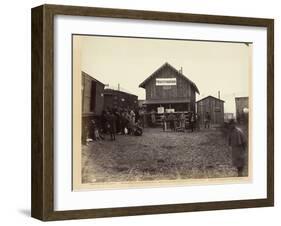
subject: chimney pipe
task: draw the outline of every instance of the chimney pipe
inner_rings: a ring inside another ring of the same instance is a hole
[[[182,75],[183,71],[183,67],[180,68],[180,72]]]
[[[218,91],[218,99],[220,99],[220,91]]]

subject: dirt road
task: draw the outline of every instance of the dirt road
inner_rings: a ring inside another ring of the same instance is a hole
[[[220,130],[211,129],[198,131],[193,133],[189,132],[163,132],[160,128],[144,129],[143,136],[138,137],[132,136],[117,135],[116,141],[110,141],[108,135],[104,141],[96,141],[92,142],[87,146],[82,146],[82,183],[109,182],[137,181],[166,180],[196,178],[216,178],[237,176],[236,169],[232,167],[231,160],[231,151],[222,135]]]

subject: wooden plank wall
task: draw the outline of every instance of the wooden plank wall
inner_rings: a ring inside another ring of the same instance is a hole
[[[197,112],[200,116],[200,119],[201,123],[204,123],[206,112],[209,112],[211,116],[211,123],[214,124],[222,124],[224,121],[224,102],[221,101],[213,98],[207,98],[197,103]],[[216,109],[220,109],[220,111],[216,111]]]
[[[146,100],[150,100],[171,99],[182,99],[191,98],[191,94],[195,96],[195,91],[191,86],[189,82],[182,77],[178,75],[175,71],[168,67],[165,67],[157,73],[146,85]],[[171,86],[171,89],[163,89],[163,86],[156,86],[156,78],[176,78],[177,80],[177,85],[175,86]],[[194,100],[195,102],[195,97]]]

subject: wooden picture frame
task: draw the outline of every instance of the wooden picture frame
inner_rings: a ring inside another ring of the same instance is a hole
[[[32,123],[32,191],[31,209],[32,217],[45,221],[58,220],[90,218],[108,217],[151,214],[157,214],[181,212],[214,210],[257,207],[274,206],[274,19],[269,19],[238,17],[175,13],[102,8],[53,5],[43,5],[32,9]],[[182,203],[165,205],[143,206],[115,208],[87,209],[81,209],[65,211],[54,211],[54,140],[53,138],[54,130],[54,19],[55,15],[85,16],[90,17],[117,18],[161,21],[199,23],[225,25],[233,25],[263,27],[267,29],[267,198],[263,199],[255,199],[232,201],[225,201],[194,203]]]

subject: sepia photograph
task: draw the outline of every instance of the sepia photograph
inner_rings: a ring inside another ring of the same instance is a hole
[[[252,42],[240,42],[132,37],[72,34],[72,104],[73,190],[107,189],[175,186],[201,184],[245,183],[251,180],[251,85],[252,63]]]

